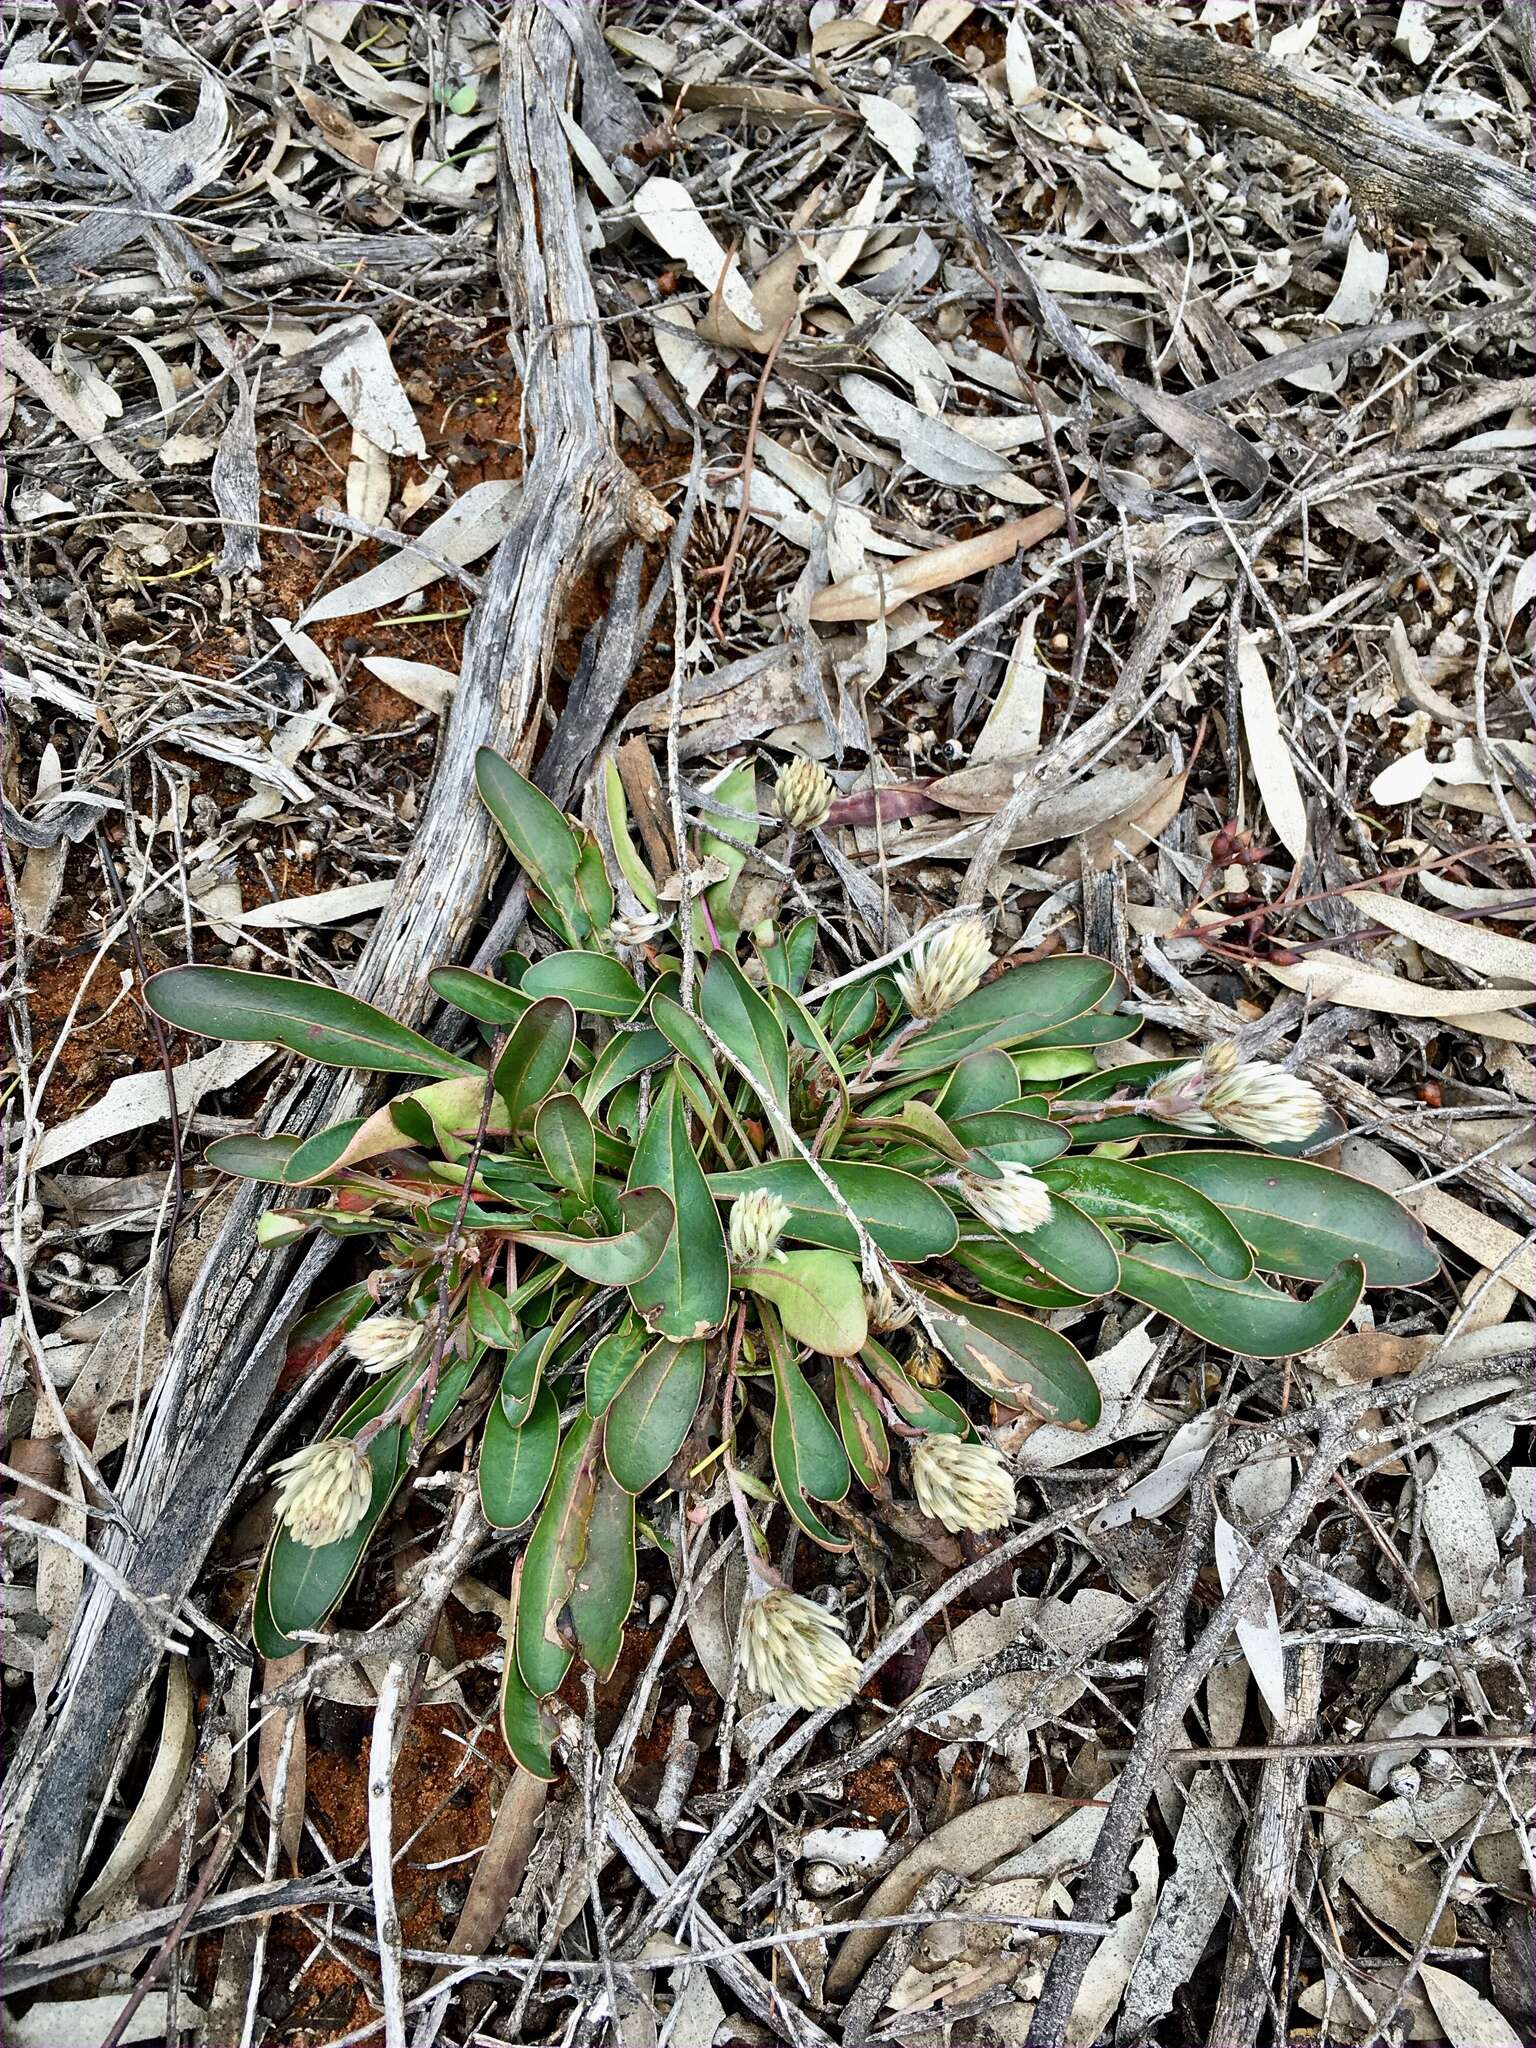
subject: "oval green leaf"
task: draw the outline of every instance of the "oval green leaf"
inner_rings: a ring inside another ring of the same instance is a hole
[[[877,1164],[823,1160],[824,1170],[880,1250],[897,1262],[917,1262],[948,1253],[957,1241],[955,1216],[939,1194],[913,1175]],[[760,1187],[774,1193],[790,1207],[786,1237],[854,1254],[859,1250],[856,1230],[808,1163],[801,1159],[766,1161],[760,1167],[708,1177],[712,1193],[726,1200]]]
[[[1066,1338],[1019,1313],[925,1288],[935,1333],[958,1370],[1006,1405],[1027,1409],[1047,1421],[1071,1428],[1092,1428],[1100,1418],[1100,1398],[1096,1383],[1080,1353]]]
[[[557,1690],[574,1658],[560,1631],[560,1620],[586,1549],[589,1521],[595,1496],[597,1447],[590,1418],[580,1414],[571,1424],[560,1447],[546,1500],[525,1551],[516,1625],[516,1659],[528,1691],[540,1699]]]
[[[249,1180],[272,1185],[283,1185],[286,1164],[304,1141],[294,1136],[232,1136],[215,1140],[208,1146],[204,1155],[206,1162],[217,1169]]]
[[[840,1430],[847,1456],[855,1474],[867,1489],[878,1493],[890,1463],[888,1435],[879,1408],[868,1388],[846,1362],[839,1360],[834,1365],[835,1396]]]
[[[589,1201],[596,1167],[596,1138],[590,1118],[578,1097],[568,1093],[551,1095],[540,1105],[535,1117],[534,1140],[543,1163],[558,1185]]]
[[[1358,1258],[1341,1262],[1308,1299],[1297,1299],[1269,1286],[1256,1274],[1243,1281],[1217,1279],[1194,1255],[1177,1245],[1149,1245],[1122,1256],[1121,1290],[1134,1300],[1163,1311],[1195,1333],[1237,1354],[1260,1358],[1288,1357],[1312,1350],[1342,1329],[1357,1303],[1364,1286],[1364,1269]]]
[[[500,1698],[500,1710],[503,1739],[515,1762],[533,1777],[546,1782],[554,1779],[553,1745],[558,1735],[558,1726],[524,1682],[518,1664],[515,1646],[523,1560],[519,1558],[514,1568]]]
[[[775,1305],[786,1330],[795,1340],[831,1357],[855,1356],[868,1338],[868,1321],[858,1267],[844,1254],[830,1250],[790,1252],[760,1266],[734,1268],[735,1280]]]
[[[787,1113],[789,1094],[788,1047],[784,1029],[773,1010],[724,951],[717,950],[709,956],[700,991],[700,1009],[705,1022],[751,1076],[761,1100]]]
[[[634,1497],[605,1471],[599,1475],[598,1488],[590,1519],[587,1549],[570,1594],[569,1607],[579,1649],[600,1679],[607,1679],[616,1667],[622,1650],[624,1625],[633,1604],[636,1585],[636,1509]]]
[[[577,950],[554,953],[529,968],[521,987],[531,997],[553,996],[562,998],[580,1013],[622,1020],[631,1018],[644,999],[642,990],[625,968],[616,960],[595,952]]]
[[[1195,1187],[1148,1171],[1144,1165],[1095,1157],[1058,1160],[1041,1171],[1040,1180],[1054,1192],[1066,1196],[1090,1218],[1181,1242],[1221,1278],[1244,1279],[1253,1271],[1253,1255],[1245,1239],[1218,1206]]]
[[[604,1434],[607,1467],[618,1484],[634,1495],[642,1492],[661,1476],[681,1448],[697,1411],[705,1372],[705,1346],[701,1340],[679,1344],[666,1340],[654,1347],[609,1404]]]
[[[713,1197],[689,1140],[686,1117],[675,1073],[669,1075],[657,1093],[638,1142],[629,1179],[630,1187],[657,1187],[671,1199],[677,1222],[653,1268],[640,1280],[630,1284],[631,1299],[654,1331],[680,1341],[703,1335],[718,1327],[725,1315],[729,1297],[729,1271],[723,1232]]]
[[[499,1530],[519,1527],[536,1511],[550,1481],[559,1445],[559,1404],[548,1384],[540,1384],[527,1419],[517,1427],[508,1422],[502,1403],[493,1400],[488,1411],[481,1447],[478,1478],[481,1506],[488,1522]]]
[[[470,1063],[448,1053],[370,1005],[339,990],[288,978],[220,967],[185,966],[168,969],[148,979],[143,998],[155,1015],[181,1029],[224,1040],[273,1043],[321,1064],[368,1071],[450,1077],[474,1072]]]
[[[550,996],[534,1002],[513,1029],[493,1072],[496,1091],[506,1106],[510,1129],[516,1130],[530,1122],[538,1106],[556,1088],[570,1056],[575,1037],[575,1015],[570,1003]]]
[[[1116,987],[1118,977],[1110,963],[1085,955],[1062,955],[1008,971],[969,996],[899,1048],[889,1065],[897,1072],[916,1073],[948,1068],[970,1053],[1033,1039],[1090,1011]]]
[[[1427,1283],[1439,1271],[1439,1259],[1423,1226],[1382,1189],[1331,1168],[1265,1153],[1204,1150],[1158,1154],[1145,1160],[1147,1171],[1190,1185],[1218,1206],[1248,1241],[1261,1270],[1291,1277],[1325,1279],[1342,1259],[1357,1258],[1364,1262],[1367,1285],[1411,1287]]]
[[[588,1413],[595,1418],[603,1415],[639,1363],[651,1338],[639,1316],[628,1314],[618,1328],[598,1342],[588,1359],[585,1371],[584,1401]]]
[[[429,985],[440,997],[476,1020],[492,1026],[513,1026],[528,1007],[530,999],[506,983],[465,968],[448,966],[432,969],[427,976]]]
[[[810,1505],[810,1501],[835,1502],[845,1497],[852,1477],[841,1438],[798,1366],[779,1342],[770,1341],[775,1390],[775,1405],[770,1437],[771,1457],[780,1492],[792,1517],[812,1539],[826,1548],[847,1549],[850,1543],[833,1535]]]

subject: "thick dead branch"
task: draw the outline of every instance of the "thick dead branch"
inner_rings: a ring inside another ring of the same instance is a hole
[[[1525,273],[1536,236],[1536,213],[1528,180],[1518,169],[1480,151],[1445,139],[1424,124],[1388,114],[1355,89],[1245,48],[1159,22],[1150,7],[1102,5],[1073,10],[1073,27],[1103,66],[1126,67],[1151,105],[1260,133],[1326,166],[1347,182],[1363,224],[1416,223],[1473,240]]]
[[[537,727],[532,723],[571,582],[627,528],[654,537],[666,520],[614,453],[606,356],[578,226],[567,141],[559,119],[574,73],[569,42],[555,14],[535,5],[513,7],[502,35],[499,260],[523,374],[528,456],[519,521],[498,550],[467,641],[462,679],[443,737],[428,804],[395,891],[382,914],[350,987],[420,1029],[434,1005],[425,971],[463,949],[502,851],[484,811],[471,801],[474,755],[481,744],[528,759]],[[257,1250],[252,1229],[266,1194],[247,1186],[213,1247],[145,1412],[144,1447],[124,1503],[141,1536],[120,1539],[111,1560],[141,1598],[178,1603],[191,1588],[222,1517],[282,1362],[284,1335],[326,1259],[273,1259]],[[121,1627],[117,1594],[98,1580],[77,1614],[52,1711],[39,1715],[14,1772],[5,1947],[20,1948],[64,1923],[121,1737],[159,1664],[138,1629]],[[286,1105],[281,1128],[299,1134],[368,1108],[379,1089],[322,1073]]]

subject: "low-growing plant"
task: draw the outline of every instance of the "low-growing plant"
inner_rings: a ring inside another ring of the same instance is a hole
[[[295,1193],[259,1226],[271,1244],[315,1230],[372,1240],[372,1270],[305,1317],[307,1342],[340,1340],[372,1380],[323,1440],[282,1461],[276,1530],[258,1579],[253,1633],[265,1655],[287,1654],[333,1610],[413,1464],[464,1403],[484,1404],[478,1492],[490,1523],[529,1532],[514,1569],[501,1718],[511,1754],[532,1773],[550,1774],[555,1726],[545,1707],[579,1656],[603,1674],[615,1668],[636,1582],[637,1503],[653,1489],[728,1482],[749,1569],[740,1651],[748,1684],[792,1707],[828,1707],[852,1697],[858,1668],[830,1612],[785,1586],[767,1562],[763,1523],[776,1505],[823,1549],[850,1547],[839,1506],[856,1480],[880,1510],[905,1472],[920,1510],[951,1531],[999,1529],[1015,1512],[1014,1480],[986,1428],[1015,1414],[1083,1430],[1101,1413],[1091,1365],[1044,1315],[1122,1293],[1233,1353],[1276,1359],[1313,1348],[1342,1328],[1365,1286],[1422,1284],[1437,1267],[1422,1228],[1381,1190],[1288,1153],[1338,1127],[1310,1084],[1220,1043],[1194,1061],[1097,1062],[1138,1030],[1117,970],[1096,957],[1060,955],[995,973],[984,925],[970,918],[928,935],[897,964],[811,987],[817,920],[738,928],[736,887],[759,830],[753,768],[735,766],[713,787],[679,895],[668,901],[634,849],[618,777],[606,763],[603,846],[493,751],[480,753],[478,791],[526,876],[533,912],[553,943],[504,957],[498,978],[444,966],[428,978],[484,1041],[472,1057],[446,1050],[339,989],[217,967],[176,967],[148,983],[149,1006],[169,1023],[214,1037],[272,1042],[325,1064],[407,1075],[414,1084],[378,1111],[307,1137],[225,1138],[209,1154],[221,1168]],[[775,808],[791,832],[824,819],[831,792],[819,768],[797,762],[780,777]]]

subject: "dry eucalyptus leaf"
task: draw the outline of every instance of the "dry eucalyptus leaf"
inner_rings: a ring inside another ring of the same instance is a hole
[[[185,1786],[196,1743],[192,1690],[184,1657],[173,1655],[166,1659],[167,1683],[156,1753],[143,1789],[114,1844],[106,1864],[78,1906],[80,1923],[88,1924],[124,1891],[144,1858],[160,1844],[170,1826]]]
[[[1249,1600],[1246,1616],[1236,1622],[1236,1636],[1260,1693],[1277,1724],[1286,1718],[1287,1706],[1285,1655],[1277,1611],[1267,1584],[1262,1580]],[[1229,1592],[1253,1550],[1247,1538],[1218,1512],[1214,1524],[1214,1551],[1223,1594]]]
[[[1297,775],[1279,718],[1267,667],[1254,636],[1243,628],[1238,637],[1237,660],[1240,700],[1250,765],[1272,825],[1288,851],[1298,863],[1306,857],[1308,837],[1307,814]]]
[[[491,552],[512,528],[520,498],[521,484],[511,478],[476,483],[418,536],[424,548],[463,568]],[[381,609],[437,582],[443,572],[432,562],[405,546],[370,570],[317,598],[301,615],[300,626]]]

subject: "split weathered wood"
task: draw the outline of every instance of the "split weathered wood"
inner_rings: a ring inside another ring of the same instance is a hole
[[[1385,112],[1363,93],[1312,70],[1158,20],[1151,6],[1098,5],[1073,10],[1072,27],[1103,68],[1128,71],[1146,101],[1154,107],[1258,133],[1327,167],[1348,184],[1357,215],[1365,229],[1412,223],[1464,238],[1502,258],[1522,276],[1527,274],[1536,233],[1536,211],[1529,178],[1519,167],[1440,135],[1424,123]]]
[[[468,631],[461,684],[445,726],[428,802],[397,885],[350,985],[420,1030],[435,1009],[426,970],[465,949],[503,850],[473,792],[474,753],[485,743],[527,762],[566,595],[577,577],[626,533],[655,540],[670,523],[615,453],[606,351],[579,230],[567,141],[560,121],[575,79],[572,46],[556,12],[519,0],[503,25],[499,125],[498,260],[523,387],[527,458],[518,521],[499,549]],[[123,1500],[137,1537],[105,1530],[98,1540],[108,1560],[141,1598],[178,1604],[192,1588],[228,1507],[281,1367],[286,1333],[330,1253],[272,1257],[257,1250],[252,1230],[266,1192],[242,1188],[189,1301],[164,1371],[145,1402],[140,1452]],[[63,1926],[115,1775],[159,1660],[99,1576],[87,1587],[52,1699],[29,1728],[14,1769],[3,1946],[11,1953]],[[301,1134],[368,1109],[381,1094],[376,1081],[319,1073],[298,1085],[273,1128]]]

